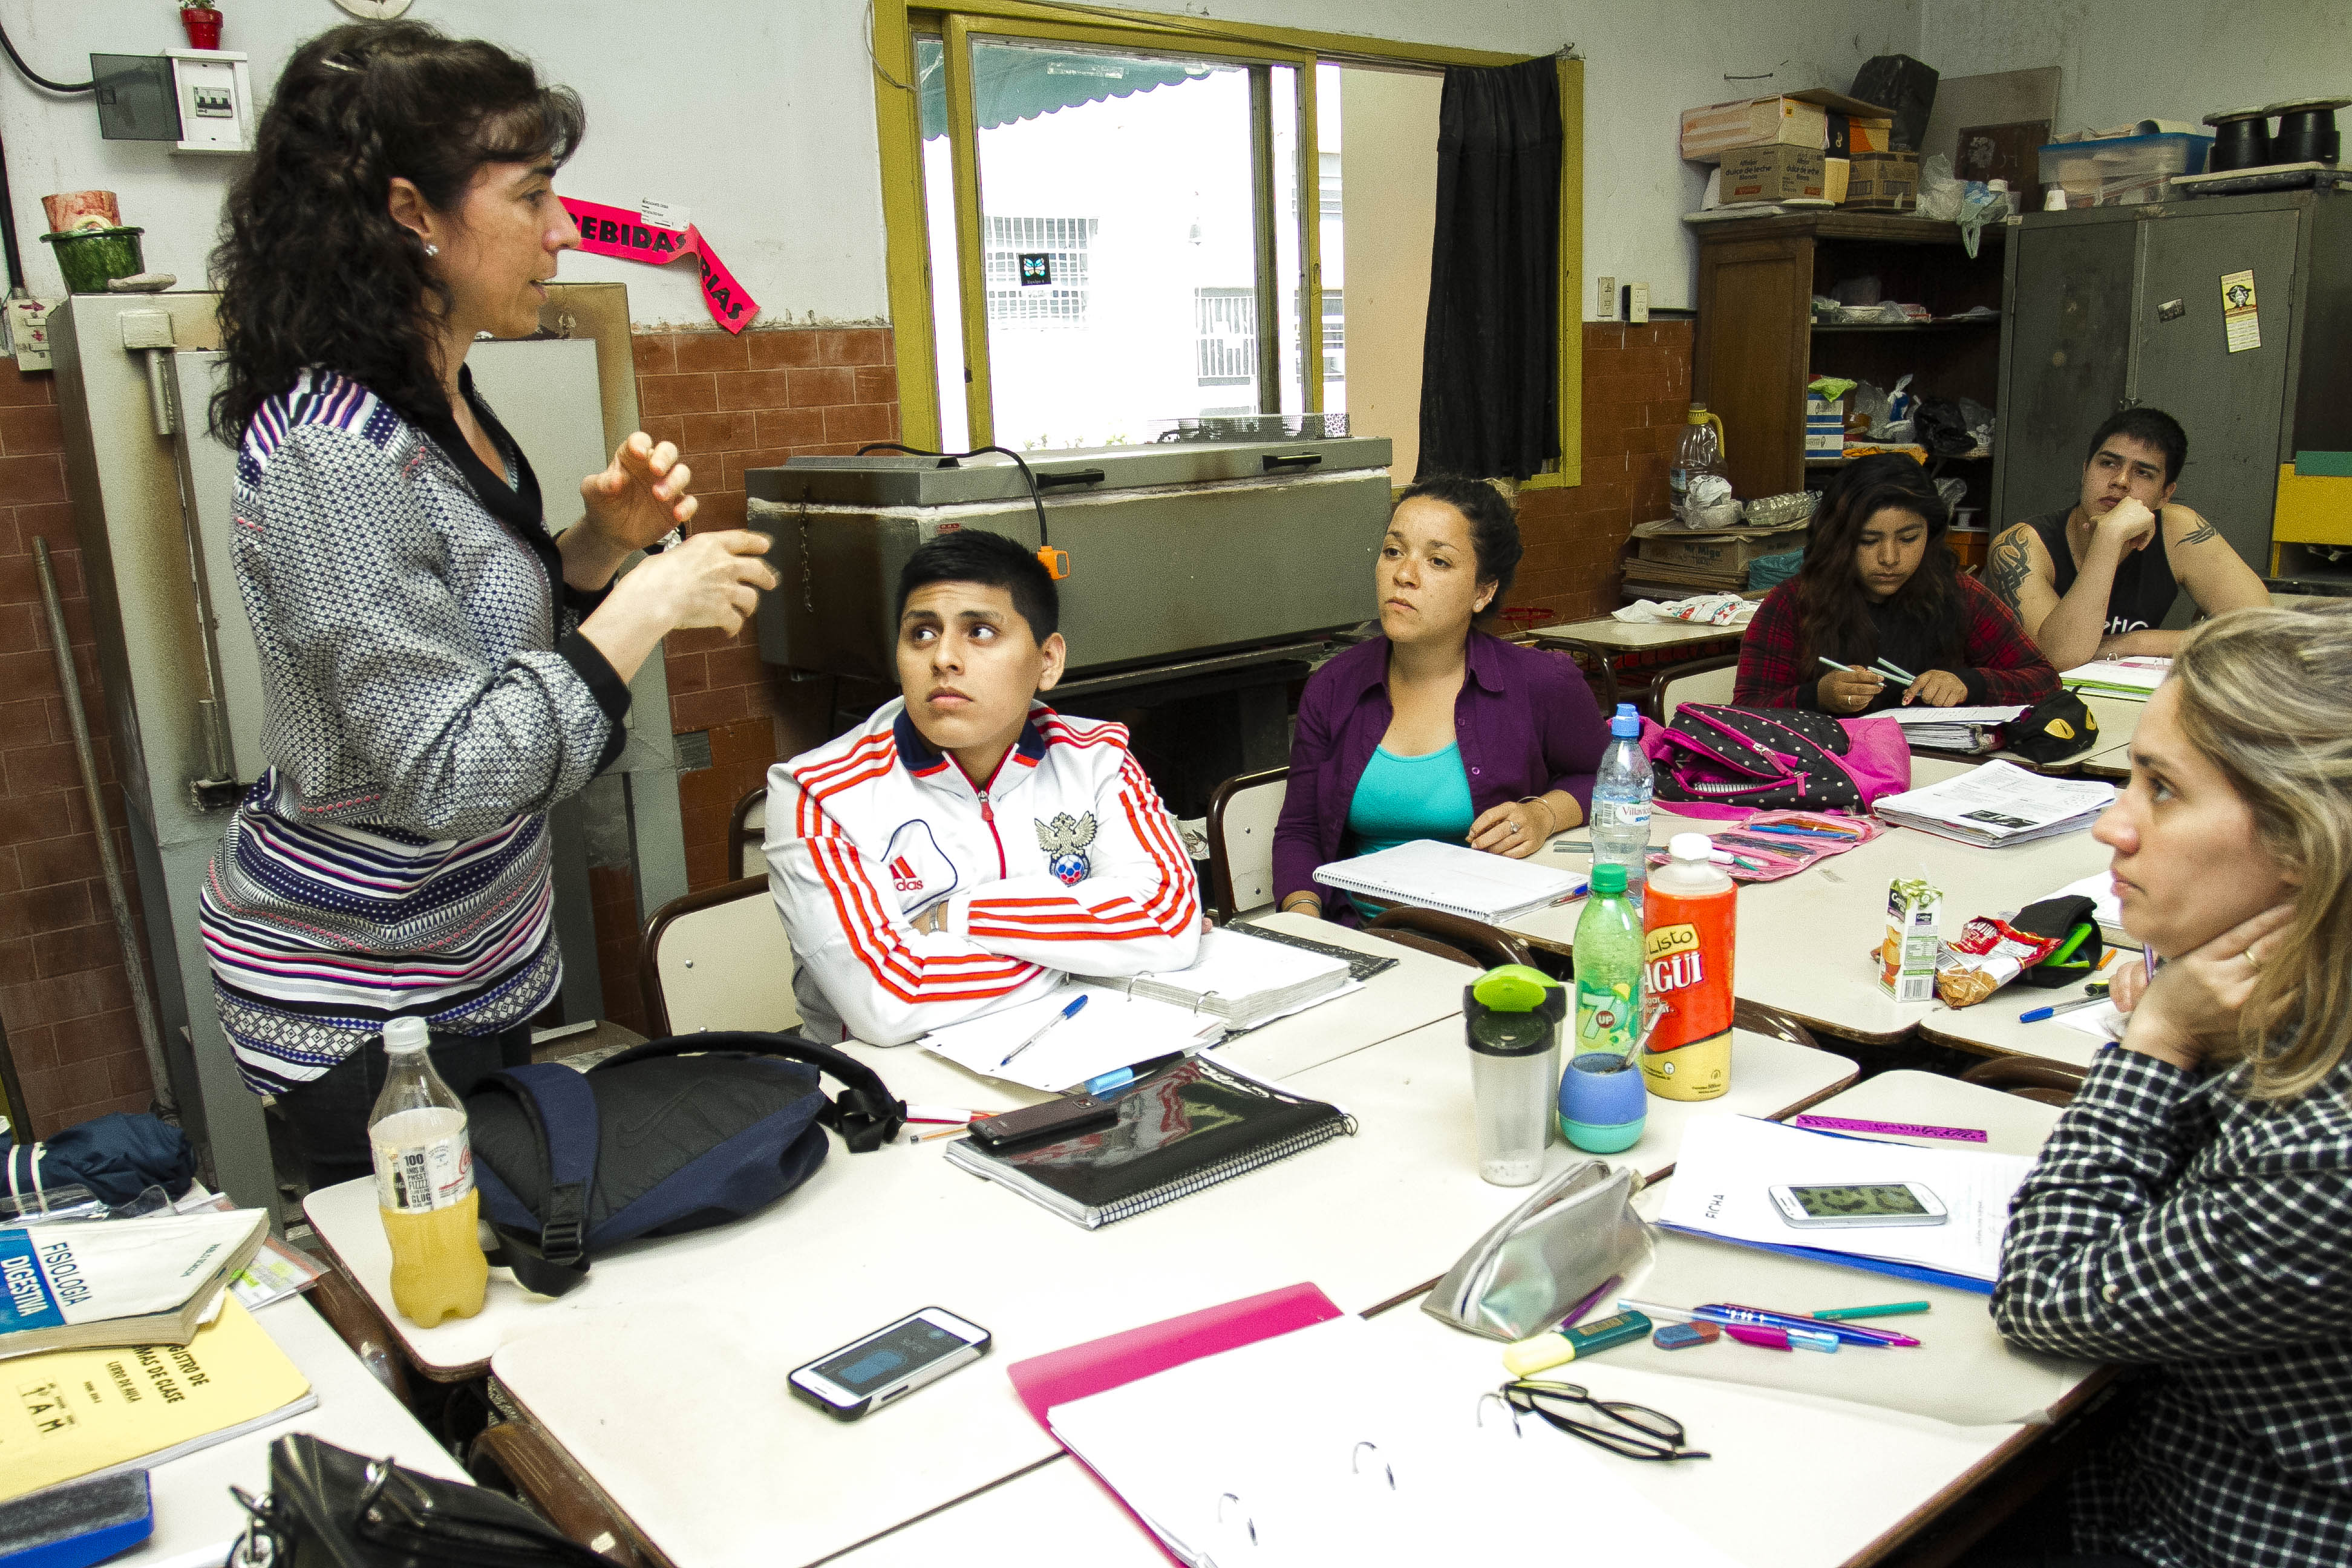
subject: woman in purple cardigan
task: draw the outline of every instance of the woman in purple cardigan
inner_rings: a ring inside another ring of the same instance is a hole
[[[1523,550],[1510,501],[1482,479],[1437,478],[1412,486],[1394,509],[1375,570],[1382,636],[1342,652],[1309,679],[1299,706],[1287,795],[1274,842],[1274,874],[1279,908],[1352,921],[1356,914],[1344,896],[1313,882],[1318,866],[1420,838],[1442,839],[1517,858],[1534,853],[1555,833],[1582,823],[1608,732],[1588,685],[1570,658],[1507,643],[1473,625],[1481,615],[1499,608]]]

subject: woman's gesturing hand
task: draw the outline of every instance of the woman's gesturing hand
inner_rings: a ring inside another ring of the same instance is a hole
[[[698,510],[698,500],[689,492],[693,474],[672,442],[656,443],[642,430],[626,437],[605,469],[584,477],[580,485],[587,522],[615,548],[624,553],[650,547],[676,528],[687,525]]]
[[[1885,678],[1874,671],[1855,665],[1824,674],[1817,684],[1818,704],[1824,712],[1849,713],[1859,712],[1876,698],[1885,683]]]
[[[1473,823],[1467,837],[1470,847],[1515,858],[1524,858],[1538,850],[1556,828],[1551,813],[1542,799],[1501,804],[1480,815]]]
[[[2237,1037],[2239,1016],[2252,994],[2265,954],[2277,944],[2263,941],[2290,923],[2295,912],[2292,903],[2281,903],[2261,912],[2159,968],[2130,1010],[2123,1046],[2190,1071],[2200,1071],[2216,1053],[2225,1054]]]
[[[1906,690],[1903,701],[1905,705],[1916,704],[1930,707],[1948,707],[1965,706],[1967,699],[1967,687],[1960,678],[1947,670],[1932,669],[1921,674]]]
[[[768,534],[740,529],[706,532],[645,562],[622,583],[626,589],[646,579],[641,591],[657,595],[668,629],[715,627],[732,637],[756,608],[758,592],[773,589],[779,582],[773,570],[760,559],[772,546]]]

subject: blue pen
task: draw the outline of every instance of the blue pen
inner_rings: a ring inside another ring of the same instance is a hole
[[[1048,1033],[1080,1011],[1089,1000],[1089,996],[1082,993],[1067,1005],[1065,1008],[1012,1050],[999,1063],[1001,1068],[1035,1044]]]
[[[1725,1302],[1706,1303],[1695,1310],[1722,1314],[1725,1321],[1744,1322],[1797,1331],[1832,1334],[1843,1343],[1881,1347],[1916,1347],[1922,1342],[1911,1336],[1889,1331],[1867,1329],[1845,1322],[1819,1321],[1807,1316]]]
[[[2020,1015],[2018,1020],[2021,1024],[2045,1020],[2059,1015],[2099,1005],[2109,999],[2105,995],[2084,997],[2072,1002],[2032,1009]]]
[[[1139,1064],[1112,1070],[1089,1080],[1083,1086],[1085,1092],[1099,1098],[1133,1081],[1184,1059],[1188,1053],[1179,1051]]]

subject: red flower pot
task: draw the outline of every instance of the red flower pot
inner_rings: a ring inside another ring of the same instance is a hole
[[[224,18],[222,11],[209,6],[181,8],[180,16],[192,48],[208,50],[218,49]]]

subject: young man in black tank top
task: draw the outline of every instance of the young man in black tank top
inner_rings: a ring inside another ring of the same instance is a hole
[[[2201,616],[2269,605],[2268,591],[2210,523],[2188,507],[2168,504],[2186,458],[2187,438],[2177,420],[2157,409],[2132,408],[2115,415],[2100,426],[2090,446],[2078,502],[2073,509],[2015,523],[1993,540],[1985,582],[2016,611],[2025,629],[2052,664],[2063,671],[2098,658],[2174,653],[2183,633],[2158,629],[2184,586]]]

